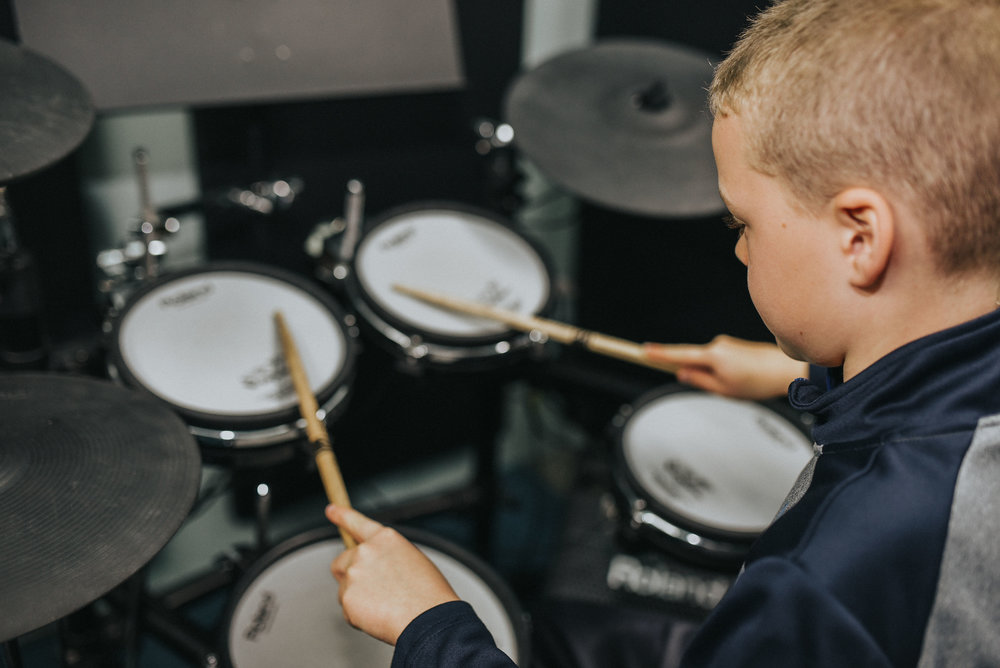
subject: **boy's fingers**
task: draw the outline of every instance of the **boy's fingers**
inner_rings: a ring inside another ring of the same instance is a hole
[[[696,368],[690,368],[678,373],[678,380],[684,383],[709,392],[725,396],[733,396],[732,390],[718,379],[719,378],[710,372],[701,371]]]
[[[325,508],[326,517],[333,523],[349,532],[357,541],[364,542],[376,534],[384,526],[378,522],[353,509],[331,504]]]
[[[331,562],[330,569],[335,579],[340,582],[353,560],[353,551],[349,550],[344,550]]]

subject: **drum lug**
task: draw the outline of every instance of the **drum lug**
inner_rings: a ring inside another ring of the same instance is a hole
[[[627,404],[622,406],[616,414],[612,418],[611,423],[613,428],[620,429],[626,424],[631,416],[635,412],[632,406]]]
[[[645,500],[641,499],[633,499],[630,505],[630,525],[632,529],[638,529],[646,523],[643,518],[647,508],[647,504]]]
[[[618,521],[620,514],[620,509],[614,495],[608,492],[601,495],[599,503],[600,512],[601,516],[610,521]]]
[[[549,340],[549,336],[545,333],[538,330],[531,330],[528,334],[529,345],[531,346],[530,351],[534,359],[542,359],[544,355],[546,345]]]
[[[427,356],[429,352],[428,346],[423,342],[421,337],[416,335],[409,338],[408,344],[405,347],[407,355],[414,360],[420,360]]]
[[[333,266],[332,273],[333,280],[341,281],[346,280],[350,274],[350,266],[342,261]]]

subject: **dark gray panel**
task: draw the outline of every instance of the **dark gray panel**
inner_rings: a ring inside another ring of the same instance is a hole
[[[15,5],[23,43],[57,61],[83,81],[101,110],[140,106],[211,104],[450,89],[463,85],[457,25],[451,0],[235,0],[184,1],[180,0],[22,0]]]

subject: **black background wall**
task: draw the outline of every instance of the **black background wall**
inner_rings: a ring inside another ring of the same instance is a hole
[[[342,213],[345,182],[356,177],[366,184],[369,216],[396,205],[429,199],[458,201],[504,211],[504,178],[498,179],[492,161],[476,153],[473,122],[480,117],[499,119],[504,91],[519,70],[524,6],[521,1],[458,0],[457,9],[466,86],[460,91],[198,108],[193,110],[201,191],[213,194],[250,181],[293,175],[301,177],[306,187],[290,210],[267,218],[206,203],[208,259],[242,259],[274,264],[311,276],[313,268],[301,246],[314,224]],[[732,254],[733,236],[716,215],[691,221],[641,217],[585,204],[580,208],[575,292],[579,325],[633,339],[657,341],[704,341],[721,332],[757,339],[769,338],[746,295],[744,271]],[[55,344],[77,349],[80,340],[97,340],[100,320],[93,296],[94,269],[78,190],[79,168],[72,156],[38,174],[12,183],[8,188],[24,244],[37,256],[44,297],[43,316]],[[596,19],[596,38],[633,35],[667,39],[720,55],[730,46],[756,4],[751,0],[674,1],[616,0],[600,3]],[[625,365],[586,358],[579,363],[601,374],[638,378],[643,382],[663,382]],[[17,41],[16,9],[9,0],[0,0],[0,35]],[[415,407],[412,426],[403,420],[399,429],[419,431],[439,401],[431,391],[425,405]],[[368,416],[357,421],[358,433],[370,426]],[[440,416],[446,423],[456,412],[449,409]],[[398,442],[400,431],[385,437]]]
[[[300,241],[315,222],[341,213],[345,181],[360,177],[368,187],[368,212],[374,213],[394,205],[425,199],[451,199],[489,206],[497,206],[489,161],[474,152],[473,122],[477,117],[500,118],[503,92],[519,68],[523,3],[466,0],[456,3],[467,86],[462,91],[195,109],[196,139],[203,192],[210,192],[262,178],[297,174],[307,185],[293,212],[280,221],[235,220],[225,211],[214,212],[209,229],[209,256],[262,259],[304,270]],[[755,338],[767,335],[730,295],[738,292],[728,251],[715,253],[717,245],[729,245],[729,238],[713,223],[648,220],[584,207],[581,249],[581,314],[584,324],[609,325],[623,334],[663,340],[702,339],[721,329]],[[9,184],[24,243],[36,253],[43,280],[46,317],[57,340],[72,336],[75,329],[84,328],[92,309],[92,259],[87,251],[87,230],[75,184],[79,176],[72,156],[41,173]],[[732,42],[756,4],[748,0],[717,0],[702,2],[618,0],[599,4],[596,22],[597,38],[632,35],[669,39],[720,55]],[[698,295],[697,313],[681,308],[686,327],[660,322],[653,311],[677,313],[676,302],[657,309],[656,301],[678,291]],[[616,277],[626,266],[667,267],[695,255],[703,259],[665,278]],[[0,1],[0,36],[17,41],[16,9],[10,0]],[[726,283],[726,296],[721,299],[697,286],[714,280]],[[650,247],[664,250],[663,256],[637,261],[633,254]],[[706,257],[699,246],[703,230],[710,250]],[[606,311],[614,300],[622,313]]]
[[[594,206],[585,206],[581,212],[579,294],[581,324],[632,339],[671,342],[704,342],[721,332],[753,339],[768,339],[768,334],[756,314],[745,290],[745,272],[732,253],[736,237],[722,225],[721,215],[692,219],[653,218],[627,215]],[[600,3],[596,27],[598,39],[622,36],[639,36],[661,39],[700,49],[718,62],[760,3],[746,0],[708,0],[701,2],[654,2],[642,0],[619,0]]]

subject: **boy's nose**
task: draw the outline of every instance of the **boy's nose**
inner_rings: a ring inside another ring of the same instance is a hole
[[[735,246],[734,252],[736,256],[744,265],[748,265],[748,258],[746,240],[745,234],[740,236]]]

